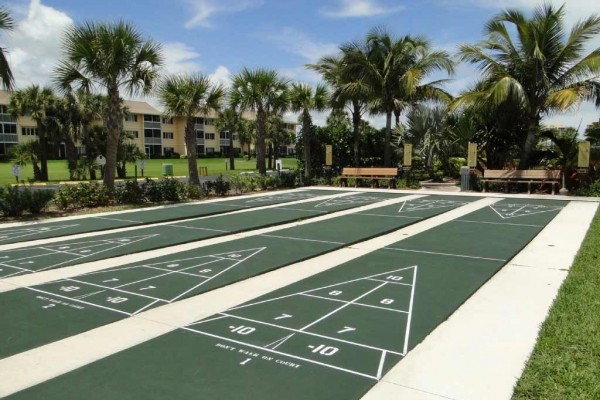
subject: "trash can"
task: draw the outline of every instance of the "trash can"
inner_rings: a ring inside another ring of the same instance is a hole
[[[173,164],[162,164],[163,174],[163,176],[173,176]]]
[[[461,183],[460,187],[461,191],[468,191],[472,190],[472,186],[470,169],[468,166],[464,166],[460,168]]]

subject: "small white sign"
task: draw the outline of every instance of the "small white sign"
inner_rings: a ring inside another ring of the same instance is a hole
[[[146,164],[145,160],[141,160],[140,163],[140,169],[143,170],[145,169],[145,164]]]
[[[106,162],[106,158],[102,155],[99,155],[96,159],[96,163],[100,166],[105,166]]]
[[[278,170],[282,170],[282,161],[281,159],[277,159],[275,162],[275,169]]]
[[[21,170],[21,166],[16,164],[15,164],[13,165],[12,166],[12,172],[14,177],[19,177],[20,175]]]

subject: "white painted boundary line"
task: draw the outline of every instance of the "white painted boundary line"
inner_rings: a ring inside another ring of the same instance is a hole
[[[194,206],[219,202],[225,202],[255,198],[260,197],[280,195],[299,192],[299,191],[316,190],[313,188],[309,189],[303,188],[301,189],[293,189],[278,191],[274,191],[255,194],[242,195],[230,197],[194,201],[190,202],[133,209],[116,211],[77,215],[65,217],[59,217],[41,221],[15,222],[0,225],[0,228],[21,227],[36,227],[48,223],[52,223],[64,221],[70,221],[94,217],[113,216],[128,213],[133,213],[156,210],[171,208],[176,208],[190,206]]]
[[[428,400],[452,399],[461,400],[507,400],[511,398],[513,389],[536,342],[540,325],[544,320],[584,238],[599,205],[589,202],[570,202],[557,217],[547,225],[533,241],[469,299],[446,321],[440,325],[420,344],[384,376],[383,380],[364,396],[362,400],[394,400],[401,398]]]
[[[310,186],[303,189],[337,190],[343,190],[370,193],[376,192],[389,193],[399,192],[397,193],[417,194],[426,195],[449,196],[479,197],[504,198],[526,199],[547,200],[579,201],[584,202],[600,202],[600,197],[560,196],[562,195],[545,195],[515,194],[493,193],[488,192],[484,193],[478,192],[448,192],[433,190],[427,190],[423,189],[419,190],[413,190],[397,189],[395,190],[385,189],[365,188],[339,187],[332,187]]]
[[[222,312],[283,287],[332,268],[414,235],[431,229],[441,224],[486,207],[499,199],[482,199],[391,233],[311,259],[304,261],[212,291],[140,313],[136,316],[113,323],[0,360],[0,374],[3,383],[0,387],[0,397],[6,396],[124,350],[200,320]]]
[[[112,268],[130,263],[134,263],[158,257],[207,246],[227,242],[241,238],[262,235],[301,225],[313,223],[386,206],[423,197],[416,195],[399,197],[324,215],[321,215],[297,222],[292,222],[280,225],[223,236],[164,248],[147,251],[119,257],[111,258],[109,262],[102,260],[65,267],[52,269],[41,272],[18,276],[12,278],[0,279],[0,292],[18,288],[36,285],[56,280],[66,279],[81,274]]]
[[[294,205],[307,203],[324,199],[352,196],[357,194],[351,192],[326,196],[320,196],[288,202],[272,204],[268,205],[241,209],[218,214],[196,217],[182,219],[174,221],[160,222],[142,225],[138,225],[108,230],[90,232],[65,236],[34,240],[10,244],[0,245],[0,251],[15,249],[33,246],[40,246],[46,244],[78,239],[82,238],[93,237],[131,231],[162,226],[167,226],[181,224],[185,222],[216,218],[226,216],[276,208],[286,205]]]

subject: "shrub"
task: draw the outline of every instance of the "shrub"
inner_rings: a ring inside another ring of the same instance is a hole
[[[186,199],[197,200],[208,197],[208,194],[205,186],[201,185],[185,184],[184,188],[185,194],[184,198],[185,197]]]
[[[146,181],[142,184],[142,188],[144,193],[144,197],[150,202],[158,202],[162,201],[162,194],[160,189],[156,181],[146,178]]]
[[[596,197],[600,197],[600,179],[599,179],[595,181],[590,185],[579,189],[573,194],[575,194],[579,196]]]
[[[141,204],[145,202],[144,189],[140,186],[136,180],[129,180],[116,187],[115,192],[115,199],[118,203],[123,204]]]
[[[238,194],[247,192],[248,188],[247,182],[247,178],[241,175],[232,175],[229,177],[229,181],[234,191]]]
[[[36,189],[17,186],[7,186],[4,188],[0,188],[0,209],[3,215],[9,217],[18,217],[22,215],[25,210],[35,215],[40,214],[48,205],[54,196],[54,191],[46,189]]]
[[[172,178],[168,178],[157,181],[146,179],[146,182],[142,186],[145,198],[151,202],[156,202],[167,201],[174,202],[182,200],[186,197],[186,188],[184,184]]]
[[[222,197],[226,195],[230,191],[231,187],[230,183],[224,178],[222,174],[213,181],[206,182],[206,189],[208,193],[213,192],[218,196]]]
[[[23,206],[28,210],[31,214],[36,215],[40,214],[43,210],[45,210],[54,197],[55,191],[47,189],[35,189],[29,188],[23,190],[21,194]]]
[[[95,183],[80,183],[76,186],[70,185],[61,186],[55,194],[55,204],[61,209],[93,208],[110,205],[113,199],[110,190],[101,184]]]
[[[24,208],[21,200],[21,194],[19,186],[13,186],[7,185],[2,191],[0,195],[0,209],[3,215],[7,217],[18,217],[23,214]]]
[[[278,184],[279,187],[284,188],[292,188],[297,186],[298,171],[291,171],[287,172],[283,172],[280,174],[280,178]]]

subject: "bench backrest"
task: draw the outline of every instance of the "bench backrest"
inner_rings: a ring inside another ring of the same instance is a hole
[[[560,170],[494,170],[488,169],[484,171],[484,179],[490,178],[491,179],[549,179],[554,180],[559,179],[560,175]]]
[[[398,172],[397,168],[389,168],[379,167],[367,168],[364,167],[360,168],[343,168],[342,175],[359,176],[396,176]]]

